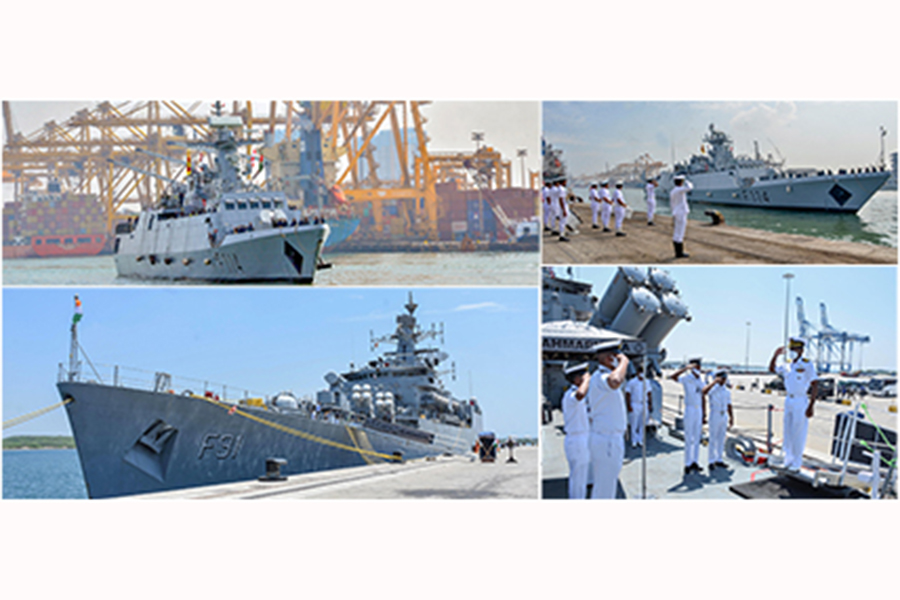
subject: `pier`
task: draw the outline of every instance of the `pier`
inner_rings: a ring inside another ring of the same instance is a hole
[[[558,237],[545,231],[543,235],[542,259],[544,264],[818,264],[897,264],[897,249],[869,244],[824,239],[805,235],[777,233],[722,224],[714,226],[707,222],[689,220],[685,240],[685,251],[691,254],[689,258],[675,259],[672,241],[673,225],[671,216],[655,215],[655,226],[646,225],[646,213],[636,212],[624,222],[622,230],[626,237],[616,237],[613,233],[591,228],[591,208],[587,204],[570,206],[572,211],[582,222],[576,224],[577,232],[568,232],[569,243],[559,242]]]
[[[538,446],[521,446],[514,449],[515,463],[507,462],[509,452],[504,446],[498,450],[496,462],[480,463],[473,454],[465,456],[446,456],[408,461],[404,463],[387,463],[289,476],[283,481],[264,482],[255,480],[133,496],[129,498],[164,499],[381,499],[538,499]],[[265,465],[260,464],[260,475],[264,475]]]

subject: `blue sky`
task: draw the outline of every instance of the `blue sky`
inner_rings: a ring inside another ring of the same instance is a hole
[[[879,125],[886,127],[885,152],[888,163],[890,152],[897,150],[897,102],[734,102],[544,102],[543,107],[543,129],[545,139],[564,151],[563,156],[571,174],[593,174],[620,163],[632,161],[647,152],[656,160],[671,164],[673,143],[677,162],[699,152],[702,139],[711,123],[734,139],[736,154],[753,154],[753,141],[758,140],[761,154],[777,156],[776,148],[786,160],[786,167],[815,167],[832,168],[874,165],[880,152]]]
[[[74,294],[79,293],[85,313],[78,332],[81,344],[94,364],[115,364],[222,383],[272,395],[287,388],[301,395],[327,388],[323,378],[328,371],[344,372],[352,361],[358,364],[375,356],[368,351],[370,329],[376,336],[393,332],[397,315],[407,300],[407,289],[225,288],[194,289],[7,288],[3,292],[3,419],[9,419],[58,402],[55,386],[58,363],[67,361]],[[457,380],[444,376],[445,384],[459,397],[468,397],[470,387],[485,411],[485,426],[502,434],[537,435],[537,288],[447,288],[412,290],[421,327],[444,322],[444,348],[456,364]],[[69,430],[64,411],[58,410],[6,431],[6,435],[35,433],[66,434]]]
[[[748,320],[750,324],[750,365],[767,365],[772,353],[783,338],[785,295],[784,273],[792,273],[790,314],[792,335],[797,333],[797,313],[794,297],[803,298],[807,321],[819,326],[819,302],[826,302],[829,323],[840,330],[871,336],[871,342],[865,345],[863,352],[864,367],[896,369],[897,287],[895,267],[783,267],[744,266],[740,267],[666,267],[674,279],[692,318],[691,322],[681,322],[663,342],[669,358],[677,360],[698,355],[711,361],[744,364]],[[573,267],[574,279],[594,282],[594,294],[600,298],[616,272],[616,267]],[[566,276],[564,269],[556,268],[557,276]]]

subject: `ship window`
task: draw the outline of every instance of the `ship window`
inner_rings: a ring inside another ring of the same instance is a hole
[[[247,208],[247,203],[245,202],[238,202],[237,204],[237,208],[240,210],[248,209]]]
[[[225,209],[228,210],[234,210],[235,208],[235,204],[232,202],[226,202],[225,205]]]
[[[58,245],[61,241],[57,238],[48,238],[46,241],[47,244],[54,245]]]
[[[281,201],[277,201],[277,199],[274,203],[274,207],[277,208],[281,208],[283,203]]]
[[[78,243],[91,243],[91,241],[92,241],[90,237],[80,237],[78,238],[77,239]]]
[[[73,238],[65,238],[64,241],[65,244],[72,244],[73,242]]]
[[[40,239],[36,239],[35,241],[35,245],[40,245],[42,244],[42,240]]]
[[[260,206],[259,202],[251,201],[249,204],[250,208],[253,209],[258,209],[261,207]]]
[[[262,208],[267,209],[271,209],[272,207],[272,203],[269,201],[263,201],[262,204]]]

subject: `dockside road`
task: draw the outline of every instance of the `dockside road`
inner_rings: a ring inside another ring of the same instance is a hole
[[[499,451],[495,463],[483,463],[470,456],[443,456],[432,459],[418,459],[399,464],[387,463],[290,476],[286,480],[273,482],[247,481],[134,496],[130,498],[153,499],[441,499],[538,499],[538,451],[536,446],[523,446],[514,449],[515,463],[507,462],[509,451],[504,448]]]
[[[542,257],[544,264],[897,264],[897,249],[870,244],[831,240],[796,234],[776,233],[721,224],[714,226],[708,221],[689,220],[685,241],[685,250],[690,254],[689,258],[675,259],[672,240],[673,226],[671,216],[656,215],[654,227],[646,225],[646,213],[636,212],[623,225],[624,237],[616,237],[614,233],[592,228],[590,208],[583,204],[574,204],[572,209],[582,222],[575,225],[577,232],[569,232],[569,242],[560,242],[557,236],[543,232]]]

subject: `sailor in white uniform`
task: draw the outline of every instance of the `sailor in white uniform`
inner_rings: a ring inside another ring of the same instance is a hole
[[[783,432],[784,467],[791,470],[800,470],[807,437],[809,419],[813,416],[818,387],[817,373],[813,364],[807,359],[802,357],[805,345],[803,339],[792,337],[789,342],[790,362],[776,365],[777,357],[785,352],[782,346],[775,350],[769,365],[769,371],[783,376],[786,393],[784,409]]]
[[[612,213],[613,203],[612,197],[608,188],[609,182],[604,180],[601,184],[600,194],[601,202],[601,220],[604,232],[610,232],[609,224],[611,213]]]
[[[645,420],[652,410],[651,388],[644,377],[643,370],[638,370],[637,374],[625,385],[625,399],[630,421],[630,435],[632,447],[642,446],[643,442]]]
[[[695,358],[690,360],[688,365],[678,369],[669,378],[682,384],[684,391],[684,414],[683,421],[684,425],[685,465],[684,471],[686,475],[693,471],[702,472],[702,468],[699,465],[699,448],[702,435],[702,425],[705,420],[704,405],[702,400],[703,378],[700,358]]]
[[[568,193],[565,185],[565,181],[563,181],[558,184],[558,189],[557,194],[558,204],[557,208],[559,221],[559,242],[568,242],[569,240],[566,236],[566,227],[570,209],[567,202]]]
[[[568,499],[585,499],[586,495],[590,465],[590,421],[586,397],[590,380],[588,362],[576,363],[569,362],[565,367],[565,375],[570,384],[562,399],[565,437],[564,448],[569,467],[568,490]]]
[[[596,229],[599,228],[598,221],[598,215],[602,204],[599,190],[598,189],[597,184],[592,184],[589,191],[592,216],[592,228]]]
[[[684,176],[679,175],[674,178],[675,187],[669,192],[670,208],[674,222],[673,241],[676,258],[686,258],[690,255],[684,252],[684,241],[689,211],[689,205],[687,197],[688,193],[694,188],[691,182],[686,180]]]
[[[551,197],[552,188],[550,182],[545,182],[541,192],[542,196],[544,217],[544,229],[547,231],[551,231],[552,227],[553,211],[553,203]]]
[[[627,205],[624,198],[622,182],[616,182],[616,189],[612,192],[613,207],[615,219],[616,236],[625,236],[626,234],[621,231],[622,226],[626,213]]]
[[[709,430],[708,463],[710,472],[717,467],[728,468],[724,460],[724,448],[727,429],[733,427],[734,421],[731,399],[731,394],[727,386],[727,371],[719,370],[714,375],[714,380],[705,386],[702,392],[704,399],[708,398],[709,406]]]
[[[658,183],[656,179],[650,178],[645,188],[646,192],[647,216],[648,226],[653,226],[654,224],[653,220],[655,215],[656,205],[656,200],[655,193]]]
[[[624,459],[624,434],[627,426],[625,404],[621,388],[625,380],[628,360],[621,352],[621,341],[611,341],[601,343],[594,347],[592,351],[597,352],[598,369],[592,374],[587,397],[591,420],[590,446],[593,480],[592,499],[615,499],[618,478]]]

